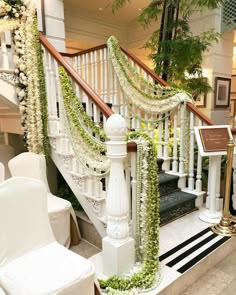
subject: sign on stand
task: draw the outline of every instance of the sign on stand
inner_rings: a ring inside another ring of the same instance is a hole
[[[213,223],[219,223],[222,213],[221,211],[223,203],[223,200],[219,198],[220,196],[220,182],[221,160],[221,156],[227,154],[227,145],[229,140],[232,136],[230,126],[226,125],[217,125],[213,126],[204,126],[194,127],[195,134],[199,150],[201,156],[209,156],[210,160],[209,164],[208,183],[208,193],[206,205],[206,209],[201,209],[199,216],[200,219],[206,222]]]

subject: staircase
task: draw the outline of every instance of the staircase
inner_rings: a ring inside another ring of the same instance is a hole
[[[161,225],[164,225],[196,209],[195,203],[196,195],[188,193],[181,191],[178,187],[179,176],[169,174],[164,172],[161,168],[163,161],[162,159],[158,159],[159,175],[159,181],[160,203],[160,219]]]
[[[202,159],[199,153],[195,151],[194,126],[210,125],[214,124],[192,104],[187,102],[187,108],[189,115],[186,122],[185,113],[185,107],[182,103],[175,109],[162,114],[145,111],[131,103],[132,96],[123,91],[121,85],[109,60],[107,46],[103,45],[77,54],[61,56],[42,34],[40,39],[44,55],[44,68],[45,72],[48,103],[48,133],[51,149],[51,158],[70,187],[83,208],[90,221],[102,238],[106,236],[108,217],[106,205],[109,184],[110,174],[98,177],[90,174],[78,159],[74,151],[63,114],[63,102],[59,77],[59,67],[62,66],[67,72],[72,82],[74,90],[87,113],[97,125],[105,125],[109,117],[114,113],[121,114],[130,130],[145,130],[156,142],[158,159],[161,226],[195,210],[203,205],[202,176]],[[14,86],[0,79],[0,85],[4,85],[4,92],[0,86],[0,131],[4,134],[4,141],[7,145],[8,133],[23,134],[20,125],[20,114]],[[125,176],[125,182],[130,208],[129,215],[130,235],[135,236],[136,209],[135,204],[137,188],[140,184],[136,178],[137,158],[137,145],[129,142],[127,150],[128,154],[122,172]],[[156,74],[149,69],[126,49],[120,47],[128,62],[134,66],[141,76],[153,83],[168,86]],[[5,39],[1,34],[0,67],[1,72],[15,73],[12,61],[13,52],[10,46],[6,46]],[[186,136],[183,126],[189,125],[189,132]],[[94,134],[88,127],[86,132],[92,135]],[[120,187],[116,183],[116,190],[119,191]],[[188,141],[188,148],[185,147]]]
[[[48,126],[51,149],[51,157],[99,233],[103,238],[106,234],[106,214],[105,209],[106,193],[109,177],[101,178],[90,176],[77,160],[65,128],[65,124],[62,113],[60,84],[58,74],[58,66],[63,66],[70,75],[75,91],[80,98],[86,111],[97,124],[105,124],[108,117],[113,113],[118,112],[125,118],[129,128],[136,130],[143,129],[153,136],[155,127],[152,123],[153,113],[144,113],[139,109],[132,106],[132,110],[128,109],[129,103],[129,96],[121,91],[121,87],[108,58],[108,54],[106,45],[71,56],[62,57],[41,34],[41,41],[44,52],[44,61],[46,80],[47,94],[50,99],[48,106]],[[161,199],[161,222],[164,224],[195,209],[194,200],[200,199],[204,193],[201,187],[201,166],[200,155],[198,154],[197,179],[192,178],[195,167],[193,165],[194,155],[193,151],[194,145],[194,137],[193,128],[195,124],[211,124],[211,121],[202,114],[192,105],[188,104],[190,112],[190,144],[189,149],[190,155],[188,174],[184,170],[184,134],[179,127],[184,123],[183,112],[183,106],[181,106],[170,116],[159,115],[157,148],[159,162],[163,162],[162,166],[164,171],[159,175]],[[127,186],[130,198],[136,184],[135,173],[136,151],[135,147],[128,148],[128,161],[126,165]],[[121,47],[128,60],[138,69],[139,73],[151,81],[165,85],[167,84],[125,49]],[[171,157],[168,147],[168,143],[171,139],[173,143]],[[172,139],[167,131],[170,124],[174,133]],[[139,114],[140,118],[130,117],[130,112]],[[5,44],[3,38],[1,44]]]

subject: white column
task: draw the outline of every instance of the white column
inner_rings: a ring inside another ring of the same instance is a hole
[[[210,223],[218,223],[220,222],[221,214],[222,216],[221,211],[217,211],[216,202],[217,184],[220,180],[221,179],[217,179],[217,169],[219,169],[220,156],[210,156],[209,175],[208,189],[209,191],[209,201],[208,199],[209,208],[205,209],[206,210],[203,209],[200,211],[199,218],[203,221]]]
[[[107,221],[107,237],[103,238],[102,247],[103,245],[103,273],[108,276],[121,274],[130,270],[134,264],[134,240],[129,235],[129,204],[126,181],[125,181],[123,161],[127,155],[127,144],[125,141],[125,136],[127,129],[126,121],[120,114],[113,114],[107,121],[105,125],[105,130],[110,141],[107,144],[107,156],[111,161],[111,165],[110,176],[108,186],[106,205]]]

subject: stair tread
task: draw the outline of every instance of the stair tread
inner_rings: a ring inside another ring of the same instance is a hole
[[[195,195],[180,191],[176,191],[174,192],[167,194],[169,195],[162,196],[162,198],[160,200],[160,212],[163,212],[171,209],[172,208],[176,207],[176,205],[179,205],[189,201],[195,200],[196,199],[196,195]]]
[[[175,175],[168,174],[164,173],[160,173],[159,176],[159,185],[161,185],[168,182],[173,181],[177,181],[179,180],[179,176]]]

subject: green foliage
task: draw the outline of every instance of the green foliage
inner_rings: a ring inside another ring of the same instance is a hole
[[[34,25],[32,29],[33,30],[34,38],[34,43],[35,49],[37,53],[37,67],[39,80],[40,104],[42,120],[43,144],[42,142],[43,148],[43,150],[46,158],[48,158],[50,154],[50,147],[48,135],[48,113],[47,109],[48,109],[47,97],[45,81],[44,70],[43,60],[42,49],[41,44],[39,38],[39,33],[37,23],[37,18],[35,14],[34,21]]]
[[[194,11],[198,10],[214,9],[223,4],[224,0],[168,0],[164,1],[160,0],[153,0],[144,8],[139,17],[138,21],[143,28],[148,28],[154,21],[160,25],[153,32],[149,40],[146,42],[145,47],[151,50],[151,57],[153,61],[155,72],[170,84],[175,85],[184,89],[192,94],[194,98],[201,94],[211,91],[211,87],[202,76],[202,57],[204,52],[208,51],[212,43],[218,40],[219,34],[211,29],[197,36],[193,36],[190,29],[189,18]],[[114,0],[112,7],[113,11],[121,8],[129,0]]]
[[[81,205],[80,204],[67,183],[59,171],[57,171],[57,179],[58,189],[56,195],[61,198],[65,199],[71,202],[73,208],[76,210],[82,209]]]

